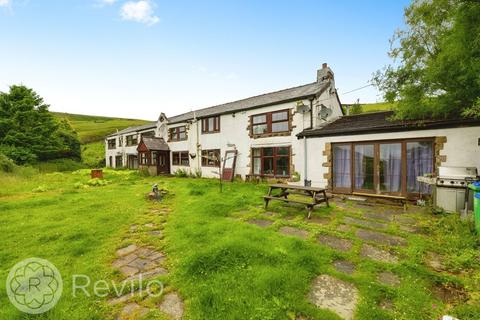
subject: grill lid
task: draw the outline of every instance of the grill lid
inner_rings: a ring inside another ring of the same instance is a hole
[[[438,178],[442,179],[463,180],[464,180],[468,178],[474,179],[476,178],[478,174],[477,169],[476,167],[458,167],[444,166],[440,166],[442,167],[438,167],[438,174],[439,172]]]

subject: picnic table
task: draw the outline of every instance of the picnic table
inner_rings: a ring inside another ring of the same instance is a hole
[[[315,206],[325,202],[328,208],[329,206],[328,197],[324,188],[310,187],[296,185],[280,184],[269,184],[269,190],[268,195],[264,196],[265,208],[267,208],[269,201],[273,200],[277,200],[282,201],[288,203],[295,203],[305,205],[308,210],[308,219],[310,219],[312,211]],[[289,199],[288,196],[294,194],[302,196],[306,198],[305,200],[293,199]],[[280,190],[279,193],[274,194],[274,190]]]

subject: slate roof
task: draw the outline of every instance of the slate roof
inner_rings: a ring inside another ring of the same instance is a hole
[[[443,120],[399,121],[400,120],[390,121],[389,118],[393,115],[393,111],[388,111],[384,112],[368,113],[358,115],[344,116],[320,128],[305,130],[297,135],[299,137],[318,137],[331,136],[350,135],[374,133],[391,132],[445,128],[468,126],[480,126],[480,120],[472,119],[447,119]]]
[[[166,151],[170,150],[168,146],[165,142],[163,138],[151,137],[142,137],[142,140],[146,147],[150,150],[162,150]]]
[[[124,134],[132,132],[142,131],[148,129],[156,128],[156,122],[152,122],[147,124],[138,126],[129,127],[112,134],[108,135],[108,137],[113,136],[119,135],[120,134]]]
[[[186,121],[194,118],[194,112],[197,118],[235,112],[279,103],[284,102],[292,101],[313,96],[322,92],[328,87],[330,86],[330,81],[320,83],[316,82],[300,86],[264,94],[236,101],[214,106],[193,111],[168,118],[169,123],[177,123]]]

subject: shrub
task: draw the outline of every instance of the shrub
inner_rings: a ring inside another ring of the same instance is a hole
[[[0,154],[0,171],[7,172],[13,172],[16,166],[12,160],[5,155],[1,153]]]
[[[174,174],[177,177],[187,177],[189,176],[189,172],[188,174],[187,170],[183,169],[179,169],[175,171]]]

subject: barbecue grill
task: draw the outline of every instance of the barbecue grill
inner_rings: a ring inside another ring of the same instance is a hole
[[[458,212],[462,211],[466,215],[468,208],[472,207],[473,198],[471,193],[469,193],[467,186],[472,182],[480,180],[478,174],[477,168],[473,167],[455,167],[443,166],[438,168],[438,176],[435,181],[436,189],[435,205],[442,208],[446,211],[453,212]]]

